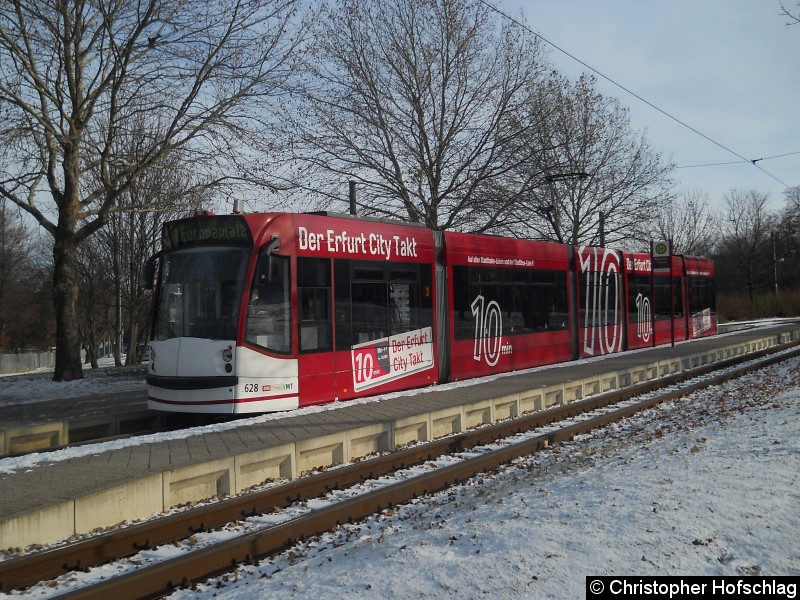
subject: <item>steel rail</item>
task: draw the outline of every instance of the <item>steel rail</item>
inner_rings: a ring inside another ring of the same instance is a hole
[[[167,593],[170,587],[205,578],[230,568],[232,560],[246,562],[287,548],[296,540],[324,532],[343,522],[361,518],[385,507],[406,501],[418,495],[438,490],[519,457],[630,415],[661,402],[713,385],[800,354],[797,344],[785,344],[602,394],[564,405],[362,461],[268,488],[262,491],[229,499],[91,538],[78,543],[0,562],[0,589],[6,591],[55,577],[71,570],[82,569],[134,554],[140,550],[184,539],[199,531],[214,529],[236,520],[269,512],[297,501],[312,498],[444,455],[461,451],[599,408],[671,385],[675,385],[717,369],[731,368],[742,362],[760,359],[752,364],[672,390],[643,402],[614,410],[588,420],[537,436],[525,442],[470,459],[419,478],[360,496],[332,507],[263,531],[245,535],[225,543],[189,553],[185,557],[160,563],[71,593],[64,597],[107,597],[111,586],[124,586],[113,592],[116,598],[154,596]],[[125,581],[135,581],[130,589],[135,595],[125,595]],[[202,566],[191,566],[195,556]],[[793,347],[794,351],[774,355]]]

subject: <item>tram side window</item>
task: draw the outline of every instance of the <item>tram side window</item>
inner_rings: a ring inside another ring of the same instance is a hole
[[[353,344],[357,344],[388,337],[389,333],[388,321],[389,321],[387,288],[384,278],[384,272],[380,265],[361,267],[354,267],[351,285],[352,318],[353,326]]]
[[[350,294],[351,267],[350,261],[341,259],[334,259],[334,292],[336,340],[336,350],[347,350],[351,348],[352,342],[352,308]]]
[[[690,314],[697,314],[709,309],[712,314],[716,312],[714,304],[713,282],[710,278],[704,277],[689,277],[689,306]]]
[[[389,264],[389,282],[388,286],[390,331],[392,335],[421,329],[432,325],[432,270],[430,265],[402,264]]]
[[[674,308],[674,317],[677,318],[682,317],[684,312],[683,304],[683,279],[680,277],[674,277],[673,280]]]
[[[531,282],[534,287],[534,314],[541,316],[536,319],[537,324],[545,323],[544,329],[549,330],[567,329],[569,320],[567,282],[566,272],[554,270],[550,271],[537,271],[531,272]]]
[[[551,330],[566,329],[568,320],[566,282],[565,273],[557,271],[535,271],[516,269],[505,269],[501,271],[503,294],[503,301],[500,305],[503,322],[503,335],[514,335]]]
[[[618,293],[619,278],[618,273],[582,272],[580,276],[580,322],[583,327],[588,327],[608,325],[616,325],[619,321],[621,307],[619,302]]]
[[[707,278],[707,290],[709,297],[709,304],[712,314],[716,314],[716,303],[715,280],[712,278]]]
[[[672,309],[670,295],[669,277],[664,275],[654,277],[654,315],[656,320],[666,320],[670,319]]]
[[[533,288],[530,284],[527,271],[516,269],[503,271],[502,300],[500,304],[502,317],[502,334],[510,335],[533,332],[539,324],[533,321],[535,296]]]
[[[299,352],[319,352],[332,350],[331,305],[331,259],[324,259],[297,257],[297,288],[299,347]]]
[[[488,309],[492,303],[500,304],[502,302],[501,273],[500,269],[453,266],[454,311],[453,320],[454,334],[456,339],[473,339],[477,337],[483,337],[486,333],[485,328],[479,332],[479,320],[475,318],[477,313],[481,316]]]
[[[291,281],[288,257],[263,254],[259,258],[257,270],[250,293],[250,299],[245,328],[245,337],[248,342],[277,353],[291,353]]]
[[[355,345],[426,327],[432,326],[432,266],[409,263],[356,262],[336,259],[334,263],[334,297],[337,350],[348,350]]]
[[[655,300],[654,304],[655,312],[655,318],[658,320],[669,320],[671,314],[676,318],[681,318],[683,314],[682,283],[682,277],[674,277],[672,284],[672,303],[670,300],[670,281],[667,275],[655,276],[654,284],[655,286]]]
[[[566,274],[560,271],[537,271],[522,269],[500,269],[485,267],[453,266],[453,276],[454,334],[456,339],[472,339],[490,334],[485,327],[480,331],[480,323],[484,323],[486,314],[495,309],[501,317],[503,335],[518,335],[550,330],[566,329],[568,320]]]
[[[651,286],[650,277],[646,275],[640,275],[630,274],[628,277],[628,313],[631,322],[638,322],[642,320],[649,322],[650,318],[650,312],[643,309],[645,299],[651,297]],[[658,310],[656,307],[656,314],[658,317]]]

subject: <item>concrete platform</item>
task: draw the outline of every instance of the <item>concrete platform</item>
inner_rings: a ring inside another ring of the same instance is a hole
[[[330,410],[308,414],[289,414],[273,420],[157,443],[149,443],[36,466],[23,472],[0,476],[0,549],[52,542],[128,520],[140,519],[181,504],[236,493],[269,480],[294,478],[314,468],[331,466],[416,441],[425,441],[598,393],[800,339],[800,324],[789,323],[768,328],[754,329],[669,346],[550,367],[533,372],[513,374],[462,387],[428,388],[408,395],[364,404],[343,403]]]
[[[40,398],[34,403],[25,402],[24,397],[17,398],[14,391],[18,387],[24,390],[28,379],[38,379],[50,381],[51,373],[32,376],[23,374],[18,384],[15,376],[0,379],[0,396],[4,400],[0,415],[0,457],[20,452],[29,452],[82,442],[99,437],[107,437],[160,427],[164,420],[164,415],[147,410],[147,389],[144,379],[147,372],[142,368],[135,367],[130,369],[108,369],[113,374],[95,378],[92,383],[101,382],[101,388],[109,383],[109,389],[114,389],[114,378],[124,379],[129,387],[131,379],[141,378],[141,384],[136,391],[114,391],[101,394],[81,392],[62,398]]]

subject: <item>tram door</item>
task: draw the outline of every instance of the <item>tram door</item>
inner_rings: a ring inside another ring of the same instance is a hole
[[[296,298],[299,371],[299,384],[303,406],[331,400],[334,396],[334,356],[333,345],[332,262],[330,258],[297,257],[297,283]]]
[[[339,399],[394,389],[402,389],[436,381],[433,372],[433,347],[432,270],[429,264],[376,261],[356,261],[336,259],[334,263],[334,312],[336,356],[334,360],[335,384]]]

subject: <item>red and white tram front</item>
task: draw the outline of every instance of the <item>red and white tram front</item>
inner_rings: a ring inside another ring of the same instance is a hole
[[[298,406],[297,363],[289,356],[291,303],[287,260],[258,261],[257,249],[259,242],[257,229],[268,229],[269,217],[255,230],[252,223],[243,215],[203,215],[164,224],[159,274],[151,326],[150,363],[147,380],[149,387],[149,407],[161,410],[227,413],[290,409]],[[252,311],[247,290],[254,274],[265,281],[264,290],[275,302],[261,309],[258,316]],[[260,353],[240,343],[248,338],[270,349],[270,353]],[[257,325],[269,321],[269,327]],[[268,310],[272,319],[266,319]]]
[[[434,348],[432,263],[434,255],[432,233],[424,228],[314,215],[282,214],[253,214],[245,215],[205,215],[167,223],[164,228],[150,342],[151,361],[148,376],[150,408],[183,412],[234,413],[276,411],[434,383],[436,378]]]

